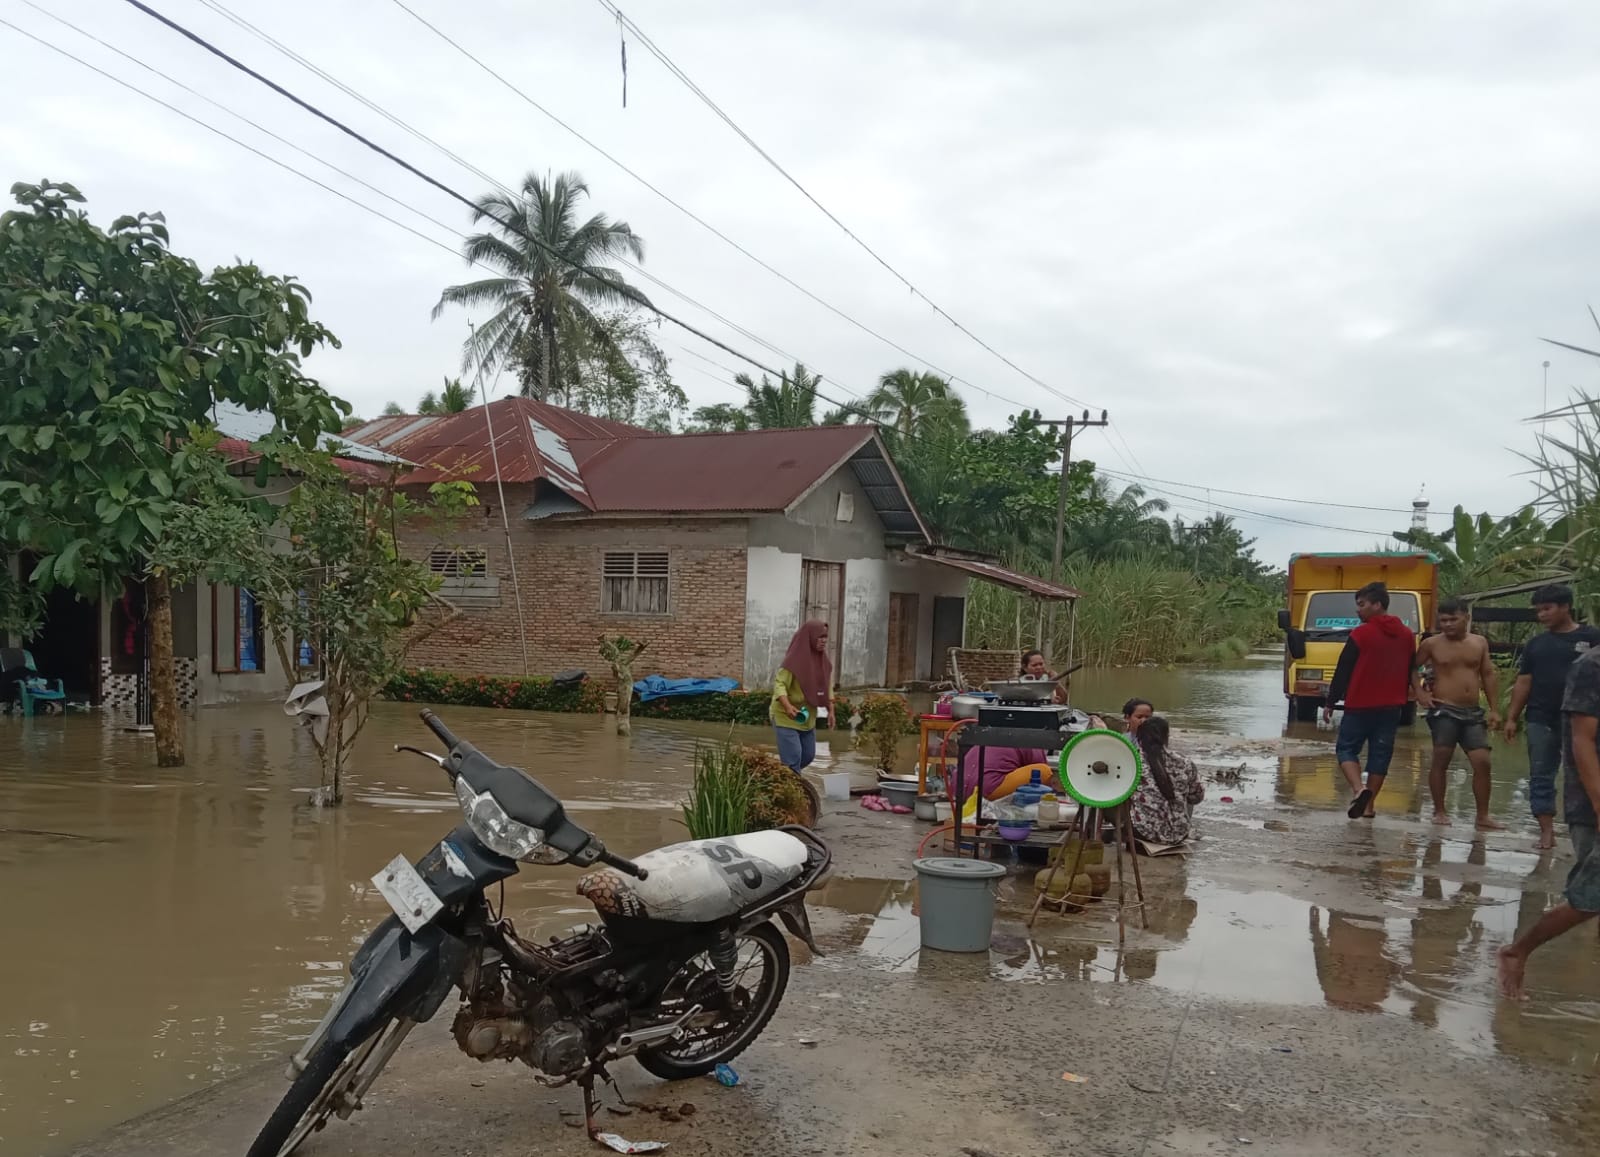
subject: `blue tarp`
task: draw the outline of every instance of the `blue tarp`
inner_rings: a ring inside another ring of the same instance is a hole
[[[641,703],[661,698],[731,692],[739,686],[736,680],[728,678],[694,679],[670,679],[657,675],[652,675],[634,683],[633,687]]]

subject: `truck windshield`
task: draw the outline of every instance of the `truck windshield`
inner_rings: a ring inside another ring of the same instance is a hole
[[[1359,625],[1354,592],[1319,592],[1311,595],[1306,606],[1304,630],[1313,633],[1336,632],[1346,633]],[[1420,630],[1420,614],[1416,594],[1409,592],[1391,592],[1389,613],[1397,617],[1414,633]]]

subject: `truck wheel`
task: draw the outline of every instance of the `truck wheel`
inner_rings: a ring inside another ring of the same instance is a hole
[[[1293,701],[1294,705],[1294,717],[1297,722],[1314,722],[1322,704],[1318,700],[1307,697],[1295,697]]]

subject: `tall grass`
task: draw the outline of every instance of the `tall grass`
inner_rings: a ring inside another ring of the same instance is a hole
[[[1066,582],[1084,592],[1077,609],[1073,657],[1092,666],[1130,666],[1148,662],[1217,661],[1243,656],[1253,646],[1274,640],[1276,601],[1263,591],[1238,584],[1200,582],[1191,573],[1139,560],[1112,560],[1077,566],[1066,575]],[[1032,647],[1036,629],[1036,607],[1032,600],[993,585],[976,583],[968,603],[968,641],[971,646]],[[1070,618],[1064,610],[1058,613],[1051,654],[1064,656],[1067,652]],[[1018,636],[1018,602],[1021,606],[1021,632]]]
[[[693,839],[723,838],[744,833],[748,827],[755,786],[739,748],[730,742],[706,747],[697,746],[695,752],[695,773],[688,800],[682,807],[684,821]]]

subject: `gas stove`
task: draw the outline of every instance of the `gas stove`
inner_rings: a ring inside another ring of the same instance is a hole
[[[999,703],[978,708],[978,719],[979,726],[1059,731],[1073,713],[1071,708],[1063,705],[1021,704]]]

